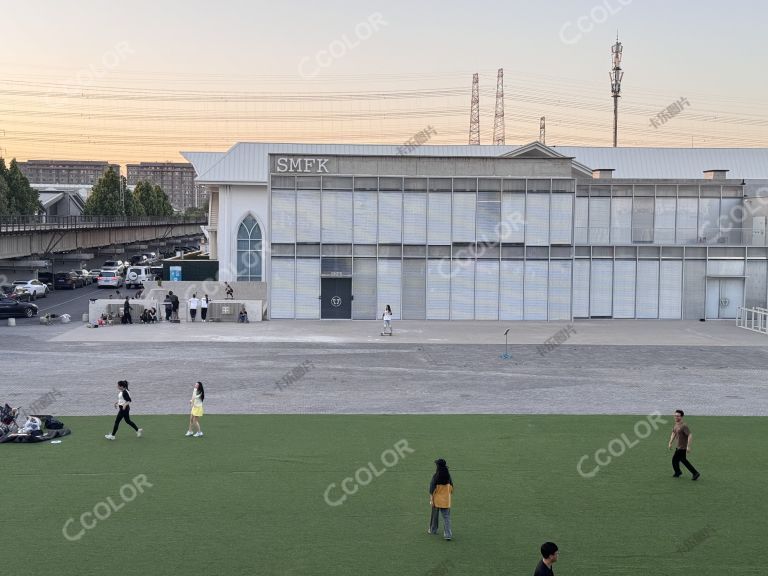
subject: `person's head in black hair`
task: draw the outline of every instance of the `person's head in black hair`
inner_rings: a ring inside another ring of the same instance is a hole
[[[118,388],[122,390],[128,390],[128,381],[126,380],[119,380],[117,384]]]
[[[440,458],[435,461],[436,467],[436,471],[434,476],[435,484],[452,484],[452,480],[445,459]]]
[[[196,393],[200,396],[200,400],[204,402],[205,396],[204,387],[202,382],[198,381],[195,385]]]
[[[546,542],[541,545],[541,553],[543,561],[549,566],[557,561],[558,549],[557,545],[552,542]]]

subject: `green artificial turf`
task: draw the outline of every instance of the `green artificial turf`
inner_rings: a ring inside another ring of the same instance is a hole
[[[576,462],[624,434],[633,443],[636,416],[300,416],[296,415],[204,416],[205,438],[183,438],[187,419],[177,416],[151,417],[133,415],[146,432],[140,440],[124,424],[114,443],[104,439],[112,418],[83,417],[63,419],[75,432],[57,445],[0,445],[2,460],[3,559],[19,571],[71,575],[111,574],[152,576],[178,574],[211,575],[449,575],[533,574],[541,542],[554,540],[562,550],[554,571],[560,576],[627,575],[635,576],[765,574],[762,556],[768,507],[764,502],[767,459],[763,457],[766,434],[766,418],[699,417],[688,420],[695,437],[690,459],[702,472],[701,480],[673,479],[667,443],[671,421],[587,479],[578,475]],[[456,487],[452,509],[454,541],[426,534],[429,511],[427,488],[438,456],[447,459]],[[61,532],[67,518],[75,518],[69,533],[77,535],[80,515],[109,498],[119,507],[121,487],[142,473],[151,485],[76,541],[67,541]],[[338,483],[371,461],[380,474],[339,506],[329,506],[322,496],[330,483]],[[389,469],[382,464],[381,454],[402,439],[414,450]],[[583,470],[595,468],[591,456]]]

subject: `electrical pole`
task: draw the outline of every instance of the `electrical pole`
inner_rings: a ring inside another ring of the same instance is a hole
[[[494,145],[505,145],[505,131],[504,108],[503,69],[498,69],[497,78],[496,105],[495,109],[494,128]]]
[[[541,144],[546,145],[545,130],[545,118],[543,115],[540,119],[539,141]]]
[[[480,135],[479,96],[479,77],[477,72],[473,76],[470,120],[469,139],[469,145],[480,145]]]
[[[621,67],[621,63],[623,48],[622,43],[619,41],[617,32],[616,44],[612,48],[612,59],[613,67],[610,73],[612,97],[614,102],[613,144],[613,147],[617,147],[618,125],[618,99],[620,96],[622,79],[624,74]]]

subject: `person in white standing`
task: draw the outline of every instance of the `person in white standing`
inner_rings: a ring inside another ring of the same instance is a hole
[[[202,299],[201,298],[200,304],[201,314],[201,318],[202,322],[206,322],[208,306],[209,304],[209,298],[206,293]]]
[[[382,335],[389,334],[391,337],[392,333],[392,311],[390,305],[386,305],[382,317],[384,321],[384,329]]]
[[[193,394],[190,401],[191,407],[190,420],[188,430],[185,435],[186,436],[202,437],[203,433],[200,426],[199,419],[203,416],[204,412],[203,404],[205,397],[204,388],[202,382],[197,381],[193,388]],[[197,431],[193,433],[193,427],[196,427]]]
[[[193,297],[188,300],[188,304],[191,320],[193,322],[195,321],[197,310],[200,304],[200,300],[196,297],[196,293],[191,296]]]

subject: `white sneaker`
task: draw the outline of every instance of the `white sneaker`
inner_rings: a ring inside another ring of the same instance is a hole
[[[139,428],[137,432],[137,437],[142,437],[143,429],[141,428]]]
[[[200,432],[195,433],[194,436],[195,437],[202,437],[204,435],[201,430]]]
[[[114,435],[108,434],[104,436],[106,437],[105,438],[109,440],[114,440],[117,438]]]
[[[186,437],[192,436],[193,434],[193,432],[191,431],[187,431],[185,434]]]

